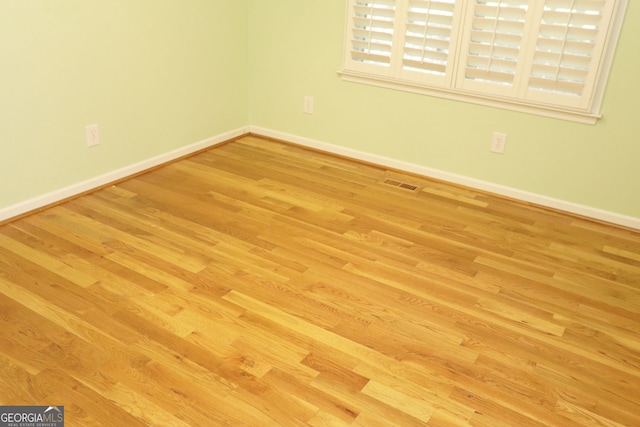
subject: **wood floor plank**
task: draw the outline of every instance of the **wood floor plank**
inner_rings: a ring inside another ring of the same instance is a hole
[[[640,426],[640,233],[431,179],[369,165],[272,140],[247,136],[1,226],[0,242],[0,405],[64,405],[68,426],[232,426]]]

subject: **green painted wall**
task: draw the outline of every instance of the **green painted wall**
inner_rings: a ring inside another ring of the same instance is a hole
[[[640,219],[640,78],[640,27],[631,24],[640,21],[640,3],[630,2],[602,111],[605,117],[595,126],[574,123],[350,83],[342,82],[337,73],[341,66],[345,0],[0,0],[0,209],[31,199],[222,133],[250,124],[388,157]],[[492,131],[509,133],[506,153],[502,156],[488,152]],[[103,144],[92,149],[85,146],[85,125],[98,122]],[[314,95],[316,112],[313,116],[302,114],[303,95]]]
[[[640,219],[640,64],[640,25],[640,3],[630,1],[602,110],[604,117],[596,126],[575,123],[345,82],[335,73],[341,68],[345,11],[345,0],[249,0],[251,124],[453,173]],[[508,133],[506,153],[501,156],[488,151],[493,130]],[[315,114],[311,116],[302,113],[303,95],[315,96]]]
[[[68,186],[240,127],[248,125],[248,59],[247,0],[0,0],[0,209]],[[86,148],[85,125],[99,123],[101,146]]]

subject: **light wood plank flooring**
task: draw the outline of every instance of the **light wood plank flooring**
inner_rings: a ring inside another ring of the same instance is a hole
[[[640,426],[640,234],[422,178],[381,169],[268,140],[249,136],[0,227],[0,405],[64,405],[68,426],[519,426]]]

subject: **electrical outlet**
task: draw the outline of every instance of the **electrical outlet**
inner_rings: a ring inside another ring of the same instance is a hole
[[[94,124],[86,126],[86,135],[87,147],[91,147],[96,146],[100,144],[100,138],[99,133],[98,124]]]
[[[305,95],[304,100],[303,112],[307,114],[314,114],[314,97],[310,96],[306,96]]]
[[[491,148],[490,148],[492,152],[502,154],[504,153],[507,138],[507,134],[503,133],[495,132],[493,134]]]

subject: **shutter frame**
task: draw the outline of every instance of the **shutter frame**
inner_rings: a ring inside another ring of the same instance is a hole
[[[531,12],[530,7],[533,0],[473,0],[468,7],[463,36],[463,43],[460,55],[460,65],[458,73],[457,87],[463,90],[488,94],[492,96],[513,98],[517,96],[519,85],[522,78],[522,72],[528,35],[531,22],[530,16]]]
[[[453,0],[406,0],[405,18],[407,24],[403,27],[401,50],[402,48],[401,62],[399,69],[400,78],[445,87],[451,87],[457,62],[456,57],[459,27],[462,16],[462,2]]]
[[[593,104],[603,61],[603,56],[609,37],[611,26],[614,21],[615,0],[545,0],[544,6],[540,7],[534,52],[528,69],[527,80],[524,85],[525,98],[532,101],[585,110],[590,110]],[[562,40],[552,40],[561,31],[565,31],[566,37]],[[573,8],[570,12],[561,12],[557,9]]]
[[[347,23],[344,58],[345,67],[357,71],[390,76],[393,58],[394,40],[396,33],[396,0],[349,0],[348,4]]]

